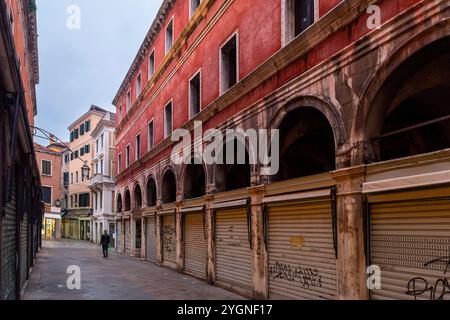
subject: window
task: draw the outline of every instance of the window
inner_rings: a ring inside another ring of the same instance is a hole
[[[171,136],[173,127],[172,122],[172,118],[173,112],[172,102],[169,102],[166,106],[164,110],[164,127],[165,137]]]
[[[136,137],[135,154],[135,159],[138,160],[140,159],[141,143],[141,138],[139,133]]]
[[[80,135],[83,136],[85,132],[85,123],[82,123],[80,126]]]
[[[128,91],[126,99],[126,112],[128,112],[130,110],[131,106],[131,93],[132,92]]]
[[[121,171],[122,165],[122,156],[120,153],[118,156],[118,175]]]
[[[91,122],[92,121],[89,120],[85,121],[85,131],[86,133],[90,131],[91,126]]]
[[[70,207],[73,208],[74,206],[74,199],[72,194],[70,197]]]
[[[97,196],[98,198],[97,194],[94,193],[93,195],[94,199],[93,198],[94,204],[94,209],[97,210],[98,209],[97,204],[98,200],[97,202]]]
[[[141,74],[139,74],[136,81],[136,98],[140,96],[141,92],[141,82],[142,78]]]
[[[119,105],[118,110],[118,119],[121,120],[122,118],[122,105]]]
[[[79,194],[79,207],[84,208],[90,207],[89,206],[89,197],[90,197],[89,193]]]
[[[71,160],[72,162],[74,159],[74,155],[72,152],[70,156]]]
[[[75,207],[78,207],[78,196],[76,193],[74,196],[74,203]]]
[[[190,17],[192,17],[199,6],[200,6],[201,0],[190,0]]]
[[[100,172],[103,176],[103,162],[104,164],[103,160],[103,158],[100,163]]]
[[[154,74],[155,72],[155,54],[154,50],[153,50],[149,57],[149,81]]]
[[[126,147],[126,168],[128,168],[130,164],[130,147],[128,144]]]
[[[73,172],[72,174],[71,172],[71,184],[75,183],[74,182]]]
[[[100,140],[101,142],[100,143],[102,149],[104,146],[104,134],[102,134]]]
[[[148,147],[149,151],[154,148],[154,123],[152,119],[148,125]]]
[[[283,0],[282,4],[284,8],[282,10],[284,17],[281,21],[285,21],[283,40],[285,45],[291,41],[305,30],[314,23],[314,0]]]
[[[84,150],[85,148],[85,154],[89,154],[90,152],[90,145],[85,145]]]
[[[80,153],[81,158],[83,155],[84,157],[85,152],[85,148],[83,147],[79,149],[81,150],[79,151]]]
[[[79,156],[79,153],[77,149],[75,152],[75,155],[74,156],[76,160]]]
[[[78,128],[74,130],[74,139],[78,139],[79,137],[79,132]]]
[[[96,153],[100,152],[99,151],[99,141],[97,138],[96,143]]]
[[[237,35],[234,35],[220,50],[221,63],[220,64],[221,93],[224,93],[236,84],[238,80],[238,47],[237,49],[238,44]]]
[[[172,17],[166,28],[166,36],[165,51],[166,53],[171,49],[173,45],[174,29],[174,23],[173,25],[174,18]]]
[[[190,112],[190,116],[191,118],[198,114],[200,112],[201,108],[201,79],[200,72],[199,72],[190,80],[189,85],[189,98]]]
[[[73,142],[74,140],[74,133],[72,130],[70,133],[70,142]]]
[[[76,172],[76,183],[80,182],[79,181],[79,175],[77,170]]]
[[[68,154],[67,153],[64,157],[66,165],[67,164],[67,162],[68,164],[70,159]]]
[[[42,175],[47,176],[51,176],[52,174],[52,165],[51,161],[46,160],[42,160],[42,166],[41,171],[42,169]]]
[[[100,198],[100,209],[104,208],[103,207],[103,192],[101,191],[99,192]]]
[[[45,204],[47,204],[51,205],[52,203],[52,188],[50,187],[42,187],[43,196],[43,200]]]
[[[64,181],[64,187],[67,188],[69,184],[69,173],[65,172],[64,175],[64,179],[63,177]]]

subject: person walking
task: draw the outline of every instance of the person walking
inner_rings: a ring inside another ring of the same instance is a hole
[[[105,229],[103,236],[102,234],[101,239],[101,244],[103,252],[103,258],[107,259],[108,257],[108,250],[110,242],[110,237]]]

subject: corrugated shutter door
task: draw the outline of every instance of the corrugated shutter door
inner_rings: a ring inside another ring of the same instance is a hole
[[[205,237],[203,217],[203,213],[191,213],[185,215],[185,269],[186,272],[202,278],[206,278],[207,268],[207,243]]]
[[[163,228],[162,232],[163,240],[163,262],[168,265],[172,266],[176,265],[176,236],[175,215],[164,215],[163,218]]]
[[[372,290],[371,299],[407,299],[428,300],[432,298],[433,288],[436,288],[435,296],[436,300],[444,293],[444,299],[450,299],[450,290],[442,284],[447,281],[450,270],[450,198],[440,200],[429,200],[376,204],[371,205],[372,232],[371,237],[371,264],[381,267],[381,290]]]
[[[269,243],[268,247],[269,263],[269,294],[271,299],[337,299],[337,264],[333,242],[333,236],[331,202],[329,200],[320,202],[285,204],[268,207],[268,221]]]
[[[155,262],[156,260],[156,236],[155,231],[156,233],[155,224],[155,218],[153,217],[149,217],[145,219],[146,221],[146,260],[148,261]]]
[[[216,246],[216,277],[217,281],[227,284],[251,290],[252,286],[251,259],[251,250],[248,236],[247,217],[246,207],[238,209],[218,210],[216,213],[216,238],[215,242]]]
[[[11,183],[11,201],[6,204],[5,216],[2,219],[2,252],[1,260],[2,258],[1,283],[1,300],[9,300],[15,298],[16,278],[16,201],[16,187],[14,182]]]
[[[131,253],[131,245],[132,247],[131,238],[131,225],[130,220],[126,220],[128,221],[125,221],[125,252],[127,253]]]
[[[23,289],[27,280],[28,274],[28,256],[27,258],[28,249],[27,251],[28,245],[28,217],[25,213],[22,221],[21,224],[21,271],[20,269],[21,275],[21,289]]]
[[[116,242],[116,250],[120,252],[122,248],[122,223],[121,221],[117,221],[117,225]]]

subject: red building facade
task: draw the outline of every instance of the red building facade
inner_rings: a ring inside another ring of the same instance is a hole
[[[266,298],[321,299],[414,298],[418,293],[408,291],[408,282],[419,270],[429,275],[431,282],[441,269],[425,270],[423,248],[417,245],[426,235],[434,244],[450,236],[448,227],[436,236],[424,222],[426,214],[433,216],[431,224],[448,223],[449,217],[440,211],[450,207],[444,185],[448,182],[449,139],[437,137],[448,128],[448,110],[443,106],[449,81],[434,68],[448,64],[449,1],[423,0],[347,0],[271,0],[260,2],[238,0],[164,1],[114,101],[117,108],[116,144],[117,148],[116,207],[118,214],[118,249],[186,272],[248,296]],[[174,145],[170,136],[178,128],[193,130],[195,121],[202,121],[204,129],[280,129],[280,170],[276,176],[265,176],[260,165],[176,165],[169,159]],[[384,270],[385,285],[375,290],[366,284],[370,266]],[[416,217],[404,216],[406,200],[415,202]],[[426,199],[438,212],[423,213]],[[449,248],[436,246],[432,254],[438,257]],[[415,231],[407,231],[397,226],[401,219]],[[405,248],[415,259],[410,261],[401,255]],[[426,109],[427,102],[432,101],[433,108]]]

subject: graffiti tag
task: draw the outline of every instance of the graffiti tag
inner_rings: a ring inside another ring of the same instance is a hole
[[[176,232],[174,227],[170,225],[164,225],[163,230],[163,240],[164,250],[167,252],[172,253],[176,252]]]
[[[450,285],[449,280],[445,277],[450,267],[450,256],[446,257],[442,257],[432,260],[424,265],[424,267],[429,267],[433,265],[440,264],[444,264],[445,268],[444,273],[444,277],[437,279],[434,283],[430,285],[426,279],[422,277],[416,277],[410,280],[408,283],[406,294],[410,296],[413,296],[415,300],[421,297],[426,297],[429,295],[428,300],[445,300],[445,296],[450,293]]]
[[[308,267],[298,266],[294,267],[289,264],[282,262],[276,262],[274,264],[269,266],[269,275],[272,280],[281,279],[286,280],[292,282],[296,282],[305,288],[318,287],[322,287],[322,277],[318,270]]]

